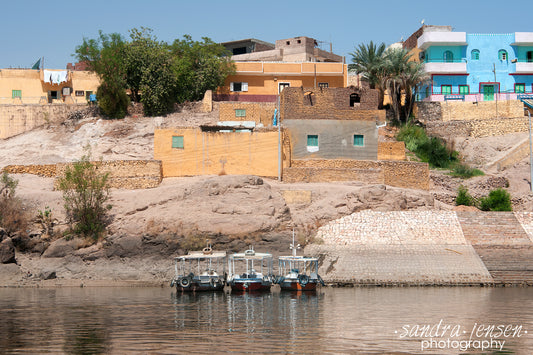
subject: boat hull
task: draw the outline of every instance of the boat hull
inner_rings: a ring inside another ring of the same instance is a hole
[[[191,285],[187,287],[183,287],[179,285],[176,285],[176,290],[180,292],[200,292],[219,291],[223,291],[224,287],[223,283],[213,285],[209,284],[191,283]]]
[[[234,281],[230,282],[231,289],[235,292],[266,292],[270,291],[272,284],[271,282],[253,281],[240,280],[238,281]]]
[[[309,281],[308,283],[303,286],[296,280],[291,281],[289,280],[285,280],[279,284],[281,289],[281,290],[294,291],[315,291],[317,286],[317,282],[313,280]]]

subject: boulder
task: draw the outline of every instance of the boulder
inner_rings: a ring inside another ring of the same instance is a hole
[[[63,238],[55,241],[51,243],[49,247],[45,250],[42,256],[46,258],[63,257],[67,255],[73,254],[78,248],[80,244],[81,240],[76,238],[69,240]]]
[[[1,242],[0,243],[0,264],[16,263],[15,252],[15,248],[11,239],[12,238],[6,238]]]
[[[39,278],[43,280],[48,280],[57,278],[56,272],[52,270],[44,270],[40,273]]]

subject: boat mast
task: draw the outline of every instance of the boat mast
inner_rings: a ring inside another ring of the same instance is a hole
[[[295,233],[294,228],[293,226],[292,240],[292,244],[290,244],[290,248],[292,251],[292,256],[295,257],[297,256],[297,250],[300,249],[300,244],[297,244],[296,246],[295,239]]]

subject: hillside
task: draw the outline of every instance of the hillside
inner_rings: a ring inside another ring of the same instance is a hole
[[[315,229],[327,222],[355,212],[370,209],[376,211],[427,210],[453,210],[457,187],[463,183],[476,198],[487,194],[491,189],[507,186],[513,198],[514,209],[518,211],[533,210],[533,200],[529,192],[529,166],[527,158],[502,171],[490,171],[487,175],[466,180],[452,177],[441,171],[431,171],[431,188],[429,192],[356,182],[328,183],[299,183],[289,184],[270,179],[248,176],[204,176],[164,179],[159,187],[145,190],[112,190],[112,222],[109,228],[109,235],[103,243],[86,248],[82,241],[50,238],[41,238],[38,226],[34,225],[29,236],[19,236],[13,240],[17,247],[29,253],[16,255],[21,268],[32,274],[37,270],[50,269],[67,271],[72,279],[112,278],[124,271],[126,276],[136,272],[147,275],[169,267],[170,256],[204,245],[206,239],[212,240],[218,248],[238,251],[251,244],[260,249],[264,244],[275,254],[287,251],[293,227],[301,244],[312,242]],[[89,117],[57,126],[44,127],[0,142],[0,167],[12,164],[48,164],[73,161],[84,155],[84,147],[90,144],[93,159],[153,159],[153,130],[158,127],[193,126],[216,121],[217,113],[203,114],[185,110],[167,117],[147,118],[127,118],[123,120],[109,121]],[[34,214],[48,206],[57,220],[56,234],[65,229],[61,192],[53,191],[53,180],[30,175],[14,175],[20,181],[16,193],[27,202],[29,210]],[[479,139],[456,138],[455,145],[466,161],[480,168],[512,148],[524,135],[505,136]],[[90,276],[86,269],[72,270],[77,261],[102,263],[99,276]],[[143,257],[142,267],[116,262],[121,259]],[[307,198],[295,200],[286,197],[288,191],[303,192]],[[73,259],[61,258],[73,254]],[[158,277],[165,279],[170,276],[166,274]],[[150,276],[137,276],[142,280]],[[20,276],[12,276],[18,281]]]

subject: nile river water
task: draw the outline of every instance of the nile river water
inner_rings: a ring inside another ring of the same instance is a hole
[[[228,293],[179,294],[168,288],[74,288],[40,289],[0,288],[0,354],[32,353],[106,354],[255,353],[349,353],[389,353],[454,354],[458,353],[515,354],[533,354],[533,288],[324,288],[312,294],[296,294],[277,291],[256,295],[235,295]]]

